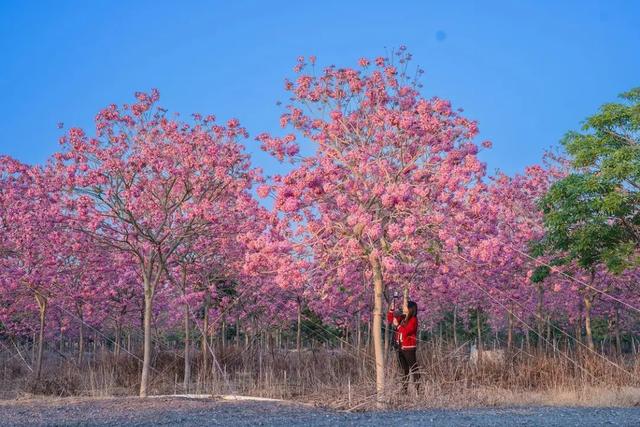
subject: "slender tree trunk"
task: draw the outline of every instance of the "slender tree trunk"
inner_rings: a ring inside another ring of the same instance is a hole
[[[361,321],[360,312],[356,313],[356,325],[357,331],[356,344],[358,351],[361,347],[361,328]]]
[[[539,352],[541,352],[543,347],[544,327],[543,305],[544,303],[544,289],[542,284],[538,284],[537,287],[538,294],[537,307],[537,347]]]
[[[580,299],[579,306],[579,313],[576,326],[576,335],[577,343],[576,348],[578,348],[583,341],[582,335],[583,327],[584,303]]]
[[[483,344],[482,336],[481,321],[480,316],[480,312],[479,308],[476,312],[476,318],[477,338],[477,342],[478,362],[482,363],[481,362],[482,360]]]
[[[214,347],[214,343],[216,335],[215,332],[212,332],[208,334],[208,343],[209,341],[208,351],[211,352]],[[213,369],[213,364],[211,366]]]
[[[120,322],[116,322],[115,346],[114,351],[116,360],[117,359],[118,359],[120,355],[121,345],[121,326]]]
[[[507,327],[508,325],[507,334],[507,351],[511,351],[513,347],[513,314],[510,310],[507,314]]]
[[[457,349],[458,344],[457,329],[457,305],[454,305],[453,315],[452,332],[453,339],[454,343],[454,345]]]
[[[184,369],[183,386],[184,390],[188,392],[189,390],[191,374],[191,370],[190,349],[191,345],[190,328],[190,315],[189,308],[188,304],[184,304],[184,323],[185,331],[184,354]]]
[[[592,334],[591,321],[591,317],[592,299],[586,294],[583,299],[584,305],[584,310],[585,328],[587,345],[590,350],[595,350]]]
[[[84,324],[81,320],[79,328],[78,347],[78,353],[77,362],[78,364],[82,364],[84,355]]]
[[[373,333],[374,350],[376,367],[376,381],[377,403],[378,407],[383,407],[385,386],[384,381],[384,368],[385,364],[384,357],[382,337],[383,296],[384,288],[381,265],[379,259],[375,254],[371,254],[369,258],[373,273],[374,289]]]
[[[547,315],[545,320],[546,324],[546,344],[548,345],[551,343],[552,339],[551,330],[551,326],[550,315]]]
[[[298,353],[299,354],[301,350],[301,332],[302,312],[301,314],[302,308],[302,304],[300,300],[298,300],[297,315],[297,321],[296,342],[296,349]]]
[[[235,337],[235,346],[238,347],[239,347],[240,343],[240,324],[238,320],[236,320],[235,325],[236,332]]]
[[[622,354],[621,334],[620,325],[620,320],[619,309],[617,306],[615,309],[615,321],[614,330],[616,345],[616,351],[618,355]]]
[[[268,353],[269,352],[273,352],[274,346],[273,331],[269,331],[265,333],[266,337],[265,336],[267,348]]]
[[[76,303],[76,310],[78,317],[80,320],[79,329],[78,346],[78,350],[77,361],[78,365],[82,364],[84,357],[84,325],[83,312],[82,307],[80,303]]]
[[[40,320],[40,325],[39,334],[37,355],[36,368],[36,380],[40,380],[41,376],[42,366],[42,361],[44,341],[45,322],[46,316],[47,303],[47,299],[40,294],[36,292],[36,300],[39,308]]]
[[[350,329],[349,328],[349,324],[347,323],[345,327],[345,337],[343,341],[347,343],[349,343],[349,341],[351,337]]]
[[[62,353],[63,353],[64,349],[64,336],[62,327],[62,323],[60,323],[59,328],[60,333],[59,338],[59,352]]]
[[[159,278],[159,271],[152,283],[151,273],[146,271],[143,275],[144,285],[144,304],[143,323],[144,327],[143,350],[143,363],[140,387],[140,397],[148,397],[148,391],[149,377],[151,366],[152,334],[152,320],[153,312],[152,312],[155,283]]]
[[[210,297],[209,293],[205,296],[204,307],[204,314],[202,336],[201,342],[202,350],[202,366],[203,372],[206,376],[208,367],[208,359],[207,336],[209,328],[209,303]]]
[[[206,332],[208,328],[208,315],[205,313],[203,321],[203,329],[201,335],[200,344],[202,356],[202,369],[204,374],[206,375],[208,366],[207,338],[207,334]]]
[[[226,334],[226,322],[224,321],[222,321],[221,330],[221,347],[224,351],[225,346]]]

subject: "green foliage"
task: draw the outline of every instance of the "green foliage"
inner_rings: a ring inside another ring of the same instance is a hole
[[[583,132],[569,132],[561,142],[570,156],[572,170],[570,174],[553,185],[541,202],[547,233],[544,245],[565,253],[586,269],[600,263],[606,264],[611,271],[618,272],[637,263],[635,255],[640,240],[640,87],[621,95],[624,103],[612,103],[603,105],[598,114],[588,118],[582,128]]]
[[[432,330],[428,331],[427,338],[430,338],[431,335],[435,336],[441,334],[445,338],[449,340],[453,340],[454,311],[446,311],[442,318]],[[460,343],[467,341],[471,339],[466,327],[464,318],[458,315],[455,325],[456,325],[456,334]]]
[[[531,280],[533,283],[539,283],[543,282],[546,277],[548,277],[551,272],[550,268],[546,266],[538,266],[534,271],[532,275]]]
[[[484,341],[485,341],[491,338],[491,327],[489,323],[489,318],[488,314],[484,312],[480,309],[476,309],[469,312],[469,318],[468,335],[472,340],[477,340],[478,336],[477,326],[478,318],[479,318],[481,333]]]
[[[323,322],[321,317],[317,313],[305,307],[302,312],[302,332],[305,337],[320,342],[326,342],[335,345],[339,345],[339,338],[342,334],[342,332],[339,328]]]

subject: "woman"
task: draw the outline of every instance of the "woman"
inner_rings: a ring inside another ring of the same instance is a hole
[[[416,336],[418,328],[417,313],[418,309],[417,305],[414,301],[410,301],[405,305],[403,305],[403,314],[395,313],[395,299],[387,316],[388,323],[393,324],[395,328],[394,340],[398,346],[398,354],[400,364],[404,373],[403,380],[403,391],[407,391],[410,378],[412,376],[417,391],[419,391],[420,379],[416,357],[417,338]]]

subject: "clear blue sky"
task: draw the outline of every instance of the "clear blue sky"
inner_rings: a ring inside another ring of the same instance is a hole
[[[492,172],[497,167],[511,174],[540,159],[542,152],[604,102],[614,100],[618,93],[640,84],[640,2],[631,0],[521,1],[263,1],[20,1],[0,0],[0,152],[27,162],[42,162],[59,147],[57,121],[69,126],[91,127],[94,115],[104,105],[131,101],[133,92],[157,87],[161,92],[161,105],[173,111],[212,113],[222,119],[237,116],[252,134],[277,130],[280,110],[274,103],[283,99],[283,78],[290,76],[297,55],[317,55],[320,65],[354,65],[359,57],[385,55],[385,49],[405,44],[425,71],[424,95],[448,98],[469,117],[479,121],[482,139],[492,139],[495,148],[482,156]],[[268,173],[276,170],[276,164],[249,142],[255,162]]]

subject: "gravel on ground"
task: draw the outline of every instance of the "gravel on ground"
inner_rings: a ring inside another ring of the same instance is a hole
[[[261,401],[243,401],[164,397],[143,399],[135,398],[75,399],[31,399],[0,402],[0,426],[78,426],[82,425],[103,426],[156,426],[161,425],[184,426],[296,426],[314,427],[327,426],[483,426],[597,426],[602,425],[625,426],[640,426],[640,408],[589,408],[543,407],[492,408],[455,410],[451,409],[394,411],[390,410],[354,413],[330,410],[292,403]]]

